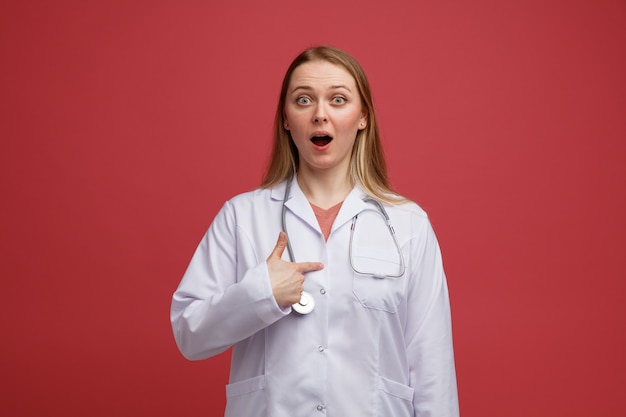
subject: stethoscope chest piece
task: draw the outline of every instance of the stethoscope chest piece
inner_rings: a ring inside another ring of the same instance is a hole
[[[315,304],[314,298],[307,292],[303,290],[300,301],[292,306],[293,310],[300,314],[305,315],[303,314],[308,314],[313,311]]]

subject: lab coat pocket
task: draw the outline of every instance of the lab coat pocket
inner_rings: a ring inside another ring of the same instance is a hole
[[[260,375],[255,377],[226,385],[227,403],[225,417],[239,417],[243,416],[250,417],[260,417],[266,415],[267,409],[265,391],[265,375]]]
[[[363,307],[395,313],[401,300],[405,284],[403,277],[381,277],[379,276],[399,274],[402,269],[400,258],[397,250],[389,250],[358,248],[353,257],[353,266],[358,272],[354,272],[353,283],[353,292]]]
[[[383,377],[379,377],[377,388],[377,416],[395,416],[399,417],[404,416],[410,417],[414,415],[413,403],[414,389],[408,386]]]

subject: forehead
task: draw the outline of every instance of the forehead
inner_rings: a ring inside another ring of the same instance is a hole
[[[325,61],[310,61],[302,64],[295,69],[291,76],[289,86],[290,91],[299,87],[319,87],[323,88],[344,87],[356,92],[356,83],[353,76],[342,66]]]

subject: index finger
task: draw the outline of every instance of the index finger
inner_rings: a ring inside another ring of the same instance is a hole
[[[320,262],[299,262],[301,263],[296,263],[296,267],[299,272],[310,272],[320,270],[324,268],[324,265]]]

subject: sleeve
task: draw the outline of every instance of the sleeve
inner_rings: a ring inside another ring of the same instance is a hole
[[[290,310],[280,309],[273,296],[265,258],[243,272],[243,277],[238,280],[238,259],[256,259],[252,245],[245,237],[238,238],[237,227],[232,204],[227,202],[219,212],[198,246],[180,283],[173,295],[170,313],[170,317],[175,340],[180,351],[187,359],[194,360],[206,359],[224,351],[234,344],[249,337],[288,314]]]
[[[412,272],[409,294],[406,333],[407,352],[410,368],[410,384],[415,392],[413,402],[416,417],[459,417],[459,409],[452,335],[451,315],[448,289],[439,246],[431,225],[427,218],[421,218],[417,234],[412,242],[410,268]]]

